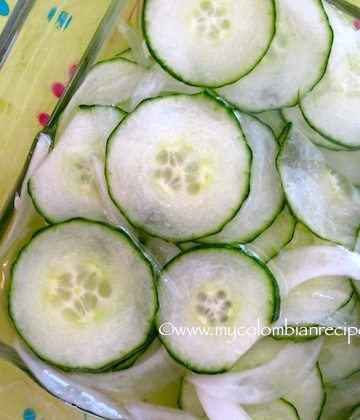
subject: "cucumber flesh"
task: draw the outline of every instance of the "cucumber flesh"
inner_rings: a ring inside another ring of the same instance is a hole
[[[358,89],[360,80],[360,69],[358,63],[358,53],[360,45],[360,33],[353,28],[348,23],[334,7],[324,3],[334,34],[334,40],[327,69],[324,76],[311,92],[300,100],[300,106],[304,116],[310,126],[334,143],[347,147],[360,148],[360,121],[358,117],[360,110],[360,94]]]
[[[318,366],[315,366],[304,381],[284,396],[284,400],[292,404],[296,409],[300,419],[313,420],[318,420],[325,402],[326,396],[323,387],[322,375]]]
[[[78,108],[71,122],[63,132],[61,136],[55,136],[56,145],[47,158],[31,177],[29,181],[29,192],[38,211],[47,221],[58,222],[75,217],[84,217],[97,220],[108,221],[101,198],[103,194],[108,195],[107,191],[100,193],[101,185],[99,185],[98,176],[94,166],[94,160],[98,160],[101,164],[103,173],[106,142],[108,137],[124,116],[124,112],[117,108],[109,106],[96,106],[86,107],[82,106]]]
[[[252,152],[250,190],[246,199],[237,213],[223,228],[219,233],[200,240],[201,242],[240,243],[250,242],[270,225],[281,210],[284,204],[284,197],[275,163],[276,157],[279,151],[279,146],[270,128],[254,117],[247,114],[236,111],[236,115],[239,121]],[[266,149],[268,153],[262,153]]]
[[[298,98],[308,92],[320,79],[325,71],[332,42],[332,32],[326,15],[320,0],[304,0],[300,1],[286,0],[276,0],[276,33],[266,54],[255,68],[248,74],[233,84],[215,90],[218,94],[234,105],[249,112],[259,112],[293,105],[298,102]]]
[[[156,318],[156,325],[160,333],[160,338],[166,348],[173,357],[193,371],[212,373],[228,370],[244,352],[248,350],[258,339],[257,334],[225,338],[225,334],[240,325],[244,328],[269,325],[276,313],[277,305],[276,287],[271,276],[258,261],[237,248],[213,246],[202,246],[181,254],[169,263],[159,277],[158,284],[159,309]],[[161,332],[164,325],[170,325],[172,333]],[[254,302],[251,297],[255,294],[257,298]]]
[[[148,346],[153,335],[153,319],[157,306],[156,294],[151,267],[127,235],[104,224],[82,219],[73,220],[47,227],[36,234],[33,238],[21,251],[12,269],[9,297],[9,313],[18,332],[39,357],[65,369],[102,370],[126,361],[134,355],[143,351]]]
[[[277,164],[288,204],[298,220],[302,221],[311,231],[323,238],[351,248],[354,244],[357,230],[360,224],[360,192],[342,175],[327,166],[324,157],[314,144],[309,140],[297,129],[289,125],[286,138],[277,159]]]
[[[341,379],[343,379],[349,376],[353,373],[360,370],[360,338],[357,336],[352,336],[349,341],[349,337],[343,335],[339,336],[335,335],[325,337],[324,346],[319,358],[319,366],[321,370],[325,385],[330,385]]]
[[[328,139],[324,137],[310,126],[304,117],[300,109],[299,105],[295,105],[297,106],[282,108],[281,112],[283,116],[288,123],[291,123],[300,131],[310,140],[316,145],[324,149],[335,150],[333,151],[347,150],[346,146],[342,146],[332,142]]]
[[[193,415],[197,419],[203,419],[207,420],[208,418],[200,401],[197,394],[195,385],[189,381],[186,376],[184,376],[181,383],[181,389],[178,401],[178,404],[181,409],[188,412]]]
[[[274,33],[275,11],[273,0],[259,0],[255,2],[251,2],[244,0],[227,0],[220,2],[209,0],[174,0],[170,3],[165,0],[145,0],[143,10],[143,31],[148,48],[153,57],[171,74],[189,84],[194,85],[212,87],[231,83],[250,71],[264,55],[272,39]]]
[[[322,148],[319,150],[325,155],[327,165],[333,168],[340,173],[346,177],[355,187],[360,188],[360,174],[359,167],[360,155],[360,151],[336,151]]]
[[[287,205],[285,205],[283,209],[279,214],[271,225],[251,242],[244,245],[246,249],[255,254],[261,261],[266,262],[277,255],[280,251],[293,237],[296,221],[291,214]]]
[[[105,172],[111,197],[120,210],[134,226],[152,235],[174,242],[187,241],[219,231],[228,220],[233,217],[248,193],[249,185],[251,152],[242,133],[240,126],[233,113],[220,102],[204,93],[197,95],[171,95],[145,101],[123,120],[108,140]]]
[[[73,111],[80,105],[93,105],[97,104],[112,105],[117,105],[126,111],[129,110],[127,106],[132,96],[134,89],[147,71],[147,68],[141,65],[122,58],[116,58],[95,64],[91,69],[83,82],[72,97],[59,119],[57,126],[57,131],[60,135],[71,120]]]
[[[285,325],[285,321],[289,325],[326,325],[331,326],[334,321],[332,318],[352,297],[353,291],[350,281],[345,277],[334,278],[322,277],[318,277],[301,284],[290,292],[282,302],[282,310],[281,315],[275,325]]]
[[[244,405],[243,407],[249,415],[252,420],[266,420],[264,419],[272,420],[283,419],[292,420],[292,419],[296,420],[300,419],[297,412],[296,408],[290,403],[283,399],[278,399],[273,401],[261,404],[251,405]]]

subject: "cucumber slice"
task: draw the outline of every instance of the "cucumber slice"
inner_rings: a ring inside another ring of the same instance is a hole
[[[213,87],[231,83],[250,71],[255,66],[265,53],[272,39],[275,28],[275,8],[272,0],[259,0],[255,2],[244,0],[225,0],[221,2],[209,0],[175,0],[169,2],[165,0],[145,0],[143,11],[143,30],[145,39],[150,52],[154,58],[166,70],[177,78],[193,85]]]
[[[145,235],[139,238],[142,244],[160,266],[163,267],[176,256],[181,253],[181,249],[173,243],[165,241],[159,238],[148,236],[150,235]]]
[[[91,372],[72,372],[68,373],[68,377],[82,385],[96,390],[105,394],[116,400],[120,395],[122,400],[127,399],[147,401],[168,387],[173,383],[181,380],[185,369],[174,361],[169,355],[157,339],[155,339],[146,351],[138,357],[134,364],[128,368],[117,372],[100,372],[95,375]]]
[[[305,119],[300,109],[299,105],[295,105],[297,106],[282,108],[281,112],[283,116],[288,123],[291,123],[300,131],[310,140],[316,145],[323,148],[336,151],[341,150],[348,150],[343,146],[339,145],[332,142],[328,139],[324,137],[312,128]]]
[[[281,315],[275,325],[324,325],[337,327],[340,320],[336,315],[341,308],[348,303],[354,293],[350,281],[345,277],[335,277],[329,280],[329,277],[318,277],[301,284],[290,292],[282,302],[282,308]]]
[[[207,420],[208,417],[205,412],[197,395],[196,386],[188,380],[186,376],[184,376],[181,383],[181,389],[178,401],[178,404],[181,409],[193,415],[197,419],[202,419]]]
[[[296,409],[300,419],[313,420],[319,420],[326,398],[323,388],[323,384],[321,372],[318,366],[315,366],[310,372],[306,379],[283,397],[285,401],[290,402]]]
[[[94,165],[94,159],[100,160],[103,168],[105,157],[105,150],[107,138],[124,116],[124,112],[117,108],[110,106],[82,106],[77,109],[71,122],[66,128],[61,136],[56,136],[56,146],[44,162],[30,178],[28,186],[29,192],[36,208],[41,215],[49,222],[59,222],[75,217],[83,217],[98,220],[107,221],[107,217],[101,201],[100,187]]]
[[[279,151],[279,146],[271,129],[256,118],[241,112],[235,111],[237,117],[239,121],[252,152],[250,191],[246,199],[237,213],[223,228],[219,233],[200,240],[202,242],[209,243],[235,243],[233,242],[245,243],[251,241],[269,226],[274,220],[281,210],[284,204],[284,194],[281,187],[278,173],[275,163],[276,157]],[[268,153],[262,153],[266,149]]]
[[[349,416],[348,420],[359,420],[360,418],[360,404],[354,408],[351,412],[350,417]]]
[[[57,126],[57,131],[59,136],[71,120],[73,111],[80,105],[92,105],[96,104],[113,105],[117,105],[128,112],[129,108],[128,105],[136,86],[147,71],[147,68],[141,65],[122,58],[116,58],[97,63],[91,69],[83,82],[72,97],[59,119]]]
[[[251,420],[273,420],[284,419],[291,420],[300,419],[300,418],[296,409],[292,404],[283,399],[278,399],[273,401],[261,404],[251,405],[244,405],[243,407],[250,416]]]
[[[83,219],[74,219],[69,221],[48,227],[38,232],[20,252],[12,268],[9,296],[9,313],[18,332],[39,357],[63,368],[98,371],[126,361],[133,356],[143,351],[148,345],[153,334],[153,319],[157,306],[157,301],[151,266],[124,232],[120,232],[107,225]]]
[[[360,188],[360,172],[359,168],[360,156],[360,151],[335,151],[322,148],[321,151],[324,155],[326,159],[327,165],[333,168],[337,171],[345,176],[355,187]]]
[[[239,124],[233,113],[221,102],[206,94],[196,95],[171,95],[145,101],[123,120],[108,140],[105,172],[111,197],[120,210],[134,226],[152,235],[174,242],[187,241],[211,234],[220,230],[227,221],[234,216],[248,193],[251,153],[243,135]]]
[[[337,420],[340,419],[349,419],[354,408],[360,404],[360,372],[358,371],[346,378],[337,382],[331,386],[325,389],[327,397],[321,416],[321,419]]]
[[[331,336],[325,336],[324,345],[319,357],[319,364],[324,380],[325,385],[330,385],[341,379],[348,377],[353,373],[360,370],[360,338],[356,336],[335,335]],[[339,334],[339,330],[335,332]]]
[[[322,154],[302,133],[293,126],[289,126],[286,138],[277,159],[277,163],[282,183],[288,203],[295,216],[311,230],[320,237],[348,247],[353,247],[357,230],[360,224],[360,193],[345,177],[328,167]]]
[[[256,117],[265,124],[269,126],[272,129],[277,139],[287,124],[286,120],[284,119],[282,115],[281,110],[272,110],[268,111],[265,111],[261,113],[256,113]]]
[[[245,248],[259,257],[261,261],[265,262],[277,255],[280,251],[293,237],[296,221],[292,216],[287,205],[285,205],[283,209],[271,225],[251,242],[246,244],[245,243]]]
[[[193,371],[212,373],[228,370],[244,352],[248,350],[259,338],[256,334],[231,337],[223,337],[240,326],[245,329],[267,326],[277,314],[277,287],[268,271],[255,259],[237,248],[214,246],[202,246],[184,253],[174,259],[166,266],[158,281],[159,310],[156,317],[156,323],[162,342],[172,356]]]
[[[296,104],[299,97],[309,91],[320,79],[325,72],[326,66],[332,43],[332,33],[327,17],[320,0],[304,0],[300,1],[286,0],[276,0],[276,32],[269,49],[259,64],[248,74],[233,84],[217,89],[217,93],[231,103],[243,110],[250,112],[259,112],[271,109],[275,109]]]
[[[325,75],[310,93],[300,100],[300,106],[304,116],[311,127],[333,142],[342,146],[353,148],[360,148],[360,119],[358,118],[360,110],[360,95],[359,91],[360,75],[360,68],[358,62],[360,43],[360,33],[345,20],[334,7],[324,4],[334,33],[334,41]]]

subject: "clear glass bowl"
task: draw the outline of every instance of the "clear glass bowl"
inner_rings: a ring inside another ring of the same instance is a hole
[[[19,186],[30,158],[29,153],[41,129],[51,135],[57,118],[73,91],[81,81],[90,65],[96,61],[112,57],[125,49],[127,45],[117,27],[117,19],[121,18],[135,25],[139,24],[140,0],[101,0],[90,0],[84,1],[62,0],[58,6],[48,0],[20,1],[0,0],[0,200],[0,234],[5,231],[12,212],[15,194],[19,190]],[[73,419],[88,419],[92,417],[52,396],[10,361],[0,358],[0,417],[32,419],[40,418]],[[8,325],[8,317],[6,309],[6,291],[5,278],[0,279],[0,339],[9,345],[14,337],[13,329]],[[360,5],[360,0],[353,0],[354,4]],[[6,270],[6,261],[1,261]],[[14,9],[17,15],[11,14]],[[360,19],[356,24],[360,27]],[[4,349],[0,353],[4,357]]]
[[[126,48],[126,43],[117,29],[116,21],[120,18],[133,24],[137,24],[138,0],[93,0],[81,1],[65,0],[58,2],[47,0],[0,0],[0,233],[4,233],[10,221],[13,210],[14,198],[20,187],[22,179],[31,158],[31,151],[41,130],[49,133],[53,130],[57,117],[66,104],[73,91],[82,80],[87,70],[95,61],[112,57]],[[93,417],[49,394],[24,372],[9,361],[12,353],[6,354],[5,346],[0,352],[3,357],[0,360],[0,418],[6,418],[89,419]],[[3,343],[10,343],[14,335],[8,327],[3,279],[1,283],[0,335]],[[4,244],[0,241],[0,250]],[[2,258],[1,265],[5,264]]]

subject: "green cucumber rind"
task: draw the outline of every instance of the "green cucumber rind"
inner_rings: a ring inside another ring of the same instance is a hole
[[[226,85],[237,81],[239,78],[220,85],[212,86],[206,85],[203,86],[190,80],[184,80],[180,75],[175,72],[159,58],[157,52],[153,48],[151,44],[150,40],[147,34],[146,25],[146,20],[145,16],[146,12],[146,7],[149,0],[143,0],[143,9],[141,17],[141,27],[143,36],[148,49],[152,57],[166,72],[179,81],[191,86],[196,86],[214,88],[219,88]],[[252,67],[244,74],[242,74],[240,78],[250,73],[262,59],[265,55],[269,49],[276,32],[276,13],[275,0],[270,0],[273,5],[273,17],[272,34],[270,38],[269,42],[263,53]]]
[[[235,245],[239,243],[244,244],[254,240],[263,233],[266,229],[272,225],[277,217],[282,211],[285,205],[285,195],[281,187],[281,197],[278,201],[277,207],[268,215],[267,219],[259,222],[258,220],[257,229],[254,229],[246,235],[240,233],[235,239],[233,234],[231,240],[222,238],[222,231],[227,229],[227,224],[237,217],[238,214],[241,210],[243,204],[246,204],[246,200],[251,197],[251,179],[253,172],[252,168],[255,152],[249,144],[252,155],[252,159],[250,163],[250,169],[249,188],[248,193],[240,207],[231,219],[228,220],[218,233],[220,238],[218,238],[216,233],[214,238],[212,234],[201,238],[197,238],[198,242],[203,243],[227,243]],[[280,145],[271,127],[267,124],[262,122],[256,115],[252,115],[245,112],[240,112],[238,109],[230,107],[234,112],[243,133],[245,140],[247,140],[246,131],[242,126],[242,123],[240,119],[242,113],[250,118],[252,118],[262,125],[272,136],[272,141],[278,146],[277,155],[280,151]],[[273,163],[275,166],[276,157],[275,153],[275,159]],[[278,182],[280,183],[280,178],[278,174]],[[237,116],[237,112],[239,112],[239,117]],[[276,171],[278,173],[277,168]]]
[[[317,413],[317,419],[320,419],[322,411],[326,401],[326,394],[324,391],[324,383],[322,374],[319,366],[318,363],[317,363],[314,368],[315,369],[316,369],[318,375],[322,386],[323,394],[322,400],[320,401],[320,405],[319,409]],[[283,398],[288,402],[286,398],[286,396]],[[299,419],[301,420],[300,416]]]
[[[270,252],[265,255],[260,255],[259,259],[266,263],[271,259],[278,255],[281,250],[293,239],[296,226],[296,222],[291,211],[288,206],[286,200],[283,206],[280,211],[277,217],[284,211],[288,210],[289,214],[293,220],[292,219],[293,224],[290,226],[290,230],[288,231],[286,236],[284,236],[282,241],[278,243],[276,247],[273,248]],[[263,249],[260,247],[257,249],[252,248],[254,242],[261,239],[262,235],[266,236],[268,233],[267,229],[272,229],[275,225],[277,221],[277,218],[275,218],[268,228],[262,232],[255,238],[251,242],[244,244],[247,249],[255,254],[262,254]],[[257,247],[257,244],[254,245]]]
[[[322,1],[320,0],[315,0],[314,3],[317,3],[319,8],[322,10],[324,22],[327,26],[328,32],[328,39],[329,47],[327,53],[324,57],[323,64],[319,69],[319,74],[317,78],[312,81],[311,86],[303,93],[302,97],[312,91],[316,85],[320,82],[324,75],[327,69],[330,56],[331,52],[331,48],[334,38],[334,33],[329,20]],[[232,104],[245,112],[252,113],[260,113],[268,111],[280,111],[284,107],[291,107],[297,105],[300,101],[300,91],[298,94],[293,96],[293,98],[286,103],[280,104],[276,106],[270,107],[258,108],[254,109],[245,105],[241,103],[241,100],[237,102],[233,102],[229,99],[229,103],[234,103]],[[275,17],[275,32],[272,38],[276,37],[277,26],[276,22],[277,20]],[[251,71],[244,75],[245,76],[255,69],[256,65]],[[259,64],[266,54],[265,54],[257,64]],[[274,1],[276,8],[277,6],[275,0]],[[271,41],[268,50],[272,43]]]
[[[305,225],[308,230],[318,238],[323,240],[332,242],[337,244],[341,246],[346,246],[340,242],[335,242],[335,240],[321,235],[313,230],[313,228],[294,211],[293,207],[287,197],[285,192],[285,201],[288,206],[290,212],[294,219],[298,221]],[[282,132],[279,137],[279,142],[283,143],[285,139],[286,139],[291,128],[293,127],[296,128],[290,121],[284,128]],[[281,183],[283,183],[281,173],[279,169],[280,162],[281,158],[281,149],[276,160],[276,164],[278,168],[280,175]],[[347,246],[350,250],[355,244],[356,238],[354,238],[354,244]],[[359,233],[360,228],[356,229]],[[318,147],[315,144],[314,147]]]
[[[286,420],[292,420],[296,419],[301,420],[299,416],[298,412],[295,406],[284,398],[279,398],[266,403],[265,401],[264,406],[267,407],[269,403],[278,403],[285,407],[290,411],[287,413]],[[263,405],[260,403],[258,404],[250,404],[248,408],[247,405],[244,405],[244,409],[248,412],[252,419],[257,420],[262,420],[263,418],[260,413],[260,417],[257,412],[257,407]],[[274,413],[274,410],[271,410],[271,405],[267,414],[266,420],[275,420],[279,417],[273,417],[279,415],[279,413]],[[292,417],[288,417],[289,414]]]
[[[269,323],[276,321],[280,313],[280,290],[275,278],[266,265],[253,254],[244,248],[240,247],[235,248],[234,246],[226,244],[206,244],[202,245],[196,246],[176,256],[167,264],[163,268],[156,281],[158,288],[158,295],[160,294],[161,284],[161,276],[171,264],[177,261],[182,255],[205,249],[212,249],[216,248],[221,249],[228,249],[235,252],[238,252],[249,257],[256,261],[256,262],[267,275],[273,294],[273,312],[269,319]],[[191,371],[200,374],[219,374],[227,372],[229,368],[224,366],[224,369],[217,369],[216,372],[212,372],[210,368],[209,370],[200,369],[181,359],[177,355],[167,344],[167,336],[164,336],[158,333],[157,336],[160,341],[167,351],[170,356],[177,362]],[[154,319],[156,330],[159,331],[160,306],[159,304]]]
[[[224,226],[235,216],[248,196],[250,191],[250,185],[252,153],[251,149],[246,141],[246,137],[243,132],[242,128],[231,107],[223,101],[218,99],[209,93],[204,91],[189,95],[178,93],[172,93],[166,97],[189,96],[203,96],[216,102],[217,106],[221,106],[233,120],[239,128],[244,140],[244,145],[247,151],[249,159],[249,168],[247,172],[246,192],[244,194],[238,206],[226,220],[222,220],[219,225],[209,230],[205,235],[194,234],[194,235],[182,238],[174,237],[163,237],[158,233],[146,229],[146,226],[142,226],[138,223],[136,223],[129,217],[128,213],[115,198],[109,182],[108,165],[108,158],[112,145],[113,140],[117,130],[124,124],[125,124],[131,113],[126,116],[118,125],[109,137],[106,145],[105,158],[105,176],[108,187],[108,192],[111,199],[115,205],[126,218],[131,225],[140,232],[177,244],[184,242],[195,241],[201,238],[215,234],[221,231]],[[132,112],[134,112],[144,103],[157,100],[160,97],[156,97],[152,98],[147,98],[137,105]]]
[[[48,214],[46,210],[39,203],[36,196],[36,193],[34,193],[34,184],[33,186],[34,181],[32,177],[30,177],[27,183],[27,191],[32,201],[36,211],[37,211],[47,223],[52,224],[56,224],[60,222],[55,216],[55,218]],[[111,108],[125,115],[128,114],[118,106],[112,105],[92,104],[94,105],[78,105],[77,108],[86,111],[91,112],[97,108]],[[57,138],[57,131],[56,129],[55,134],[54,142],[52,142],[50,149],[50,154],[54,150],[56,150]],[[69,219],[78,218],[74,216]]]
[[[159,305],[156,290],[155,280],[151,263],[136,245],[125,231],[117,229],[106,223],[83,218],[74,218],[52,225],[43,227],[34,233],[29,240],[18,252],[10,269],[10,278],[12,278],[18,262],[21,256],[27,249],[32,240],[40,235],[51,227],[58,226],[74,222],[81,223],[93,223],[104,227],[110,229],[117,234],[123,237],[133,249],[143,260],[147,265],[150,273],[153,279],[154,299],[154,308],[153,313],[155,314]],[[90,368],[80,368],[79,370],[92,373],[119,370],[129,367],[135,362],[136,358],[142,354],[148,347],[156,336],[154,316],[149,324],[149,330],[142,343],[141,343],[129,353],[122,358],[110,361],[102,367],[94,369]],[[61,365],[48,358],[43,357],[38,350],[24,339],[17,327],[12,314],[11,296],[12,292],[11,281],[10,283],[7,302],[7,312],[17,333],[32,351],[43,361],[57,366],[65,371],[73,371],[78,369],[72,366]]]
[[[337,146],[345,150],[351,151],[352,150],[357,151],[355,150],[360,150],[360,146],[352,146],[348,144],[344,143],[343,139],[335,138],[331,137],[324,132],[322,131],[311,122],[309,118],[305,113],[303,109],[302,102],[302,100],[299,100],[298,104],[303,116],[307,123],[312,129],[318,133],[325,139],[335,146]],[[314,89],[316,86],[315,84]]]

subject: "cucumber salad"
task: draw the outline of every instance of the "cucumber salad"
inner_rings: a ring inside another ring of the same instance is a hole
[[[93,66],[59,118],[52,147],[45,136],[39,137],[16,207],[14,224],[37,219],[26,238],[21,237],[10,261],[6,288],[8,313],[18,338],[13,345],[34,378],[54,395],[86,411],[108,419],[303,419],[359,419],[360,411],[360,33],[336,8],[319,0],[144,0],[141,6],[141,24],[134,28],[123,21],[118,25],[130,48]],[[10,250],[16,228],[4,242]]]

